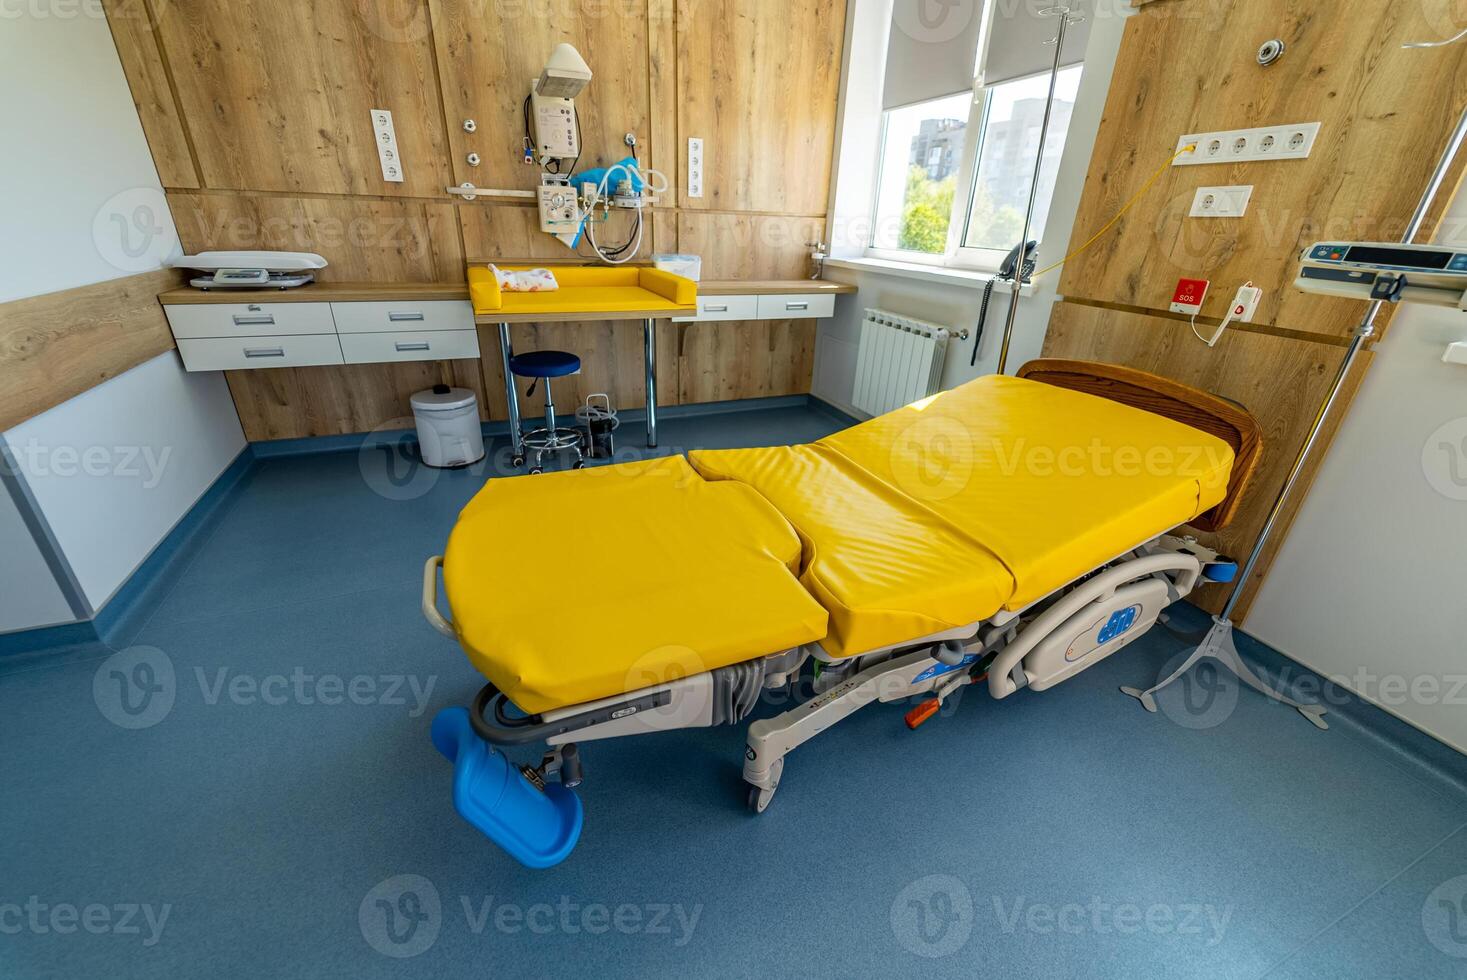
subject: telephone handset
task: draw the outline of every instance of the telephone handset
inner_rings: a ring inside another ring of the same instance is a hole
[[[974,342],[969,366],[975,365],[982,340],[985,327],[988,308],[995,282],[999,280],[1013,281],[1017,278],[1019,283],[1028,283],[1034,273],[1039,242],[1031,240],[1023,247],[1024,257],[1021,271],[1019,258],[1021,247],[1017,245],[1011,250],[1000,265],[997,275],[985,285],[979,316],[974,332]]]

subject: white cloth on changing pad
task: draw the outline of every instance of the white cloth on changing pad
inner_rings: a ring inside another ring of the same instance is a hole
[[[552,272],[545,268],[539,268],[517,271],[503,270],[491,264],[490,268],[494,274],[501,290],[512,292],[525,292],[554,291],[558,289],[558,284]]]

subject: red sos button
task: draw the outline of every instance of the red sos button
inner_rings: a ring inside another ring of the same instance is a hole
[[[1209,286],[1209,280],[1204,280],[1181,278],[1178,283],[1169,308],[1173,312],[1194,315],[1199,313]]]

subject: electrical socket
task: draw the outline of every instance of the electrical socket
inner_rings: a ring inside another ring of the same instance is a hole
[[[403,167],[396,140],[391,111],[383,109],[370,109],[372,123],[383,179],[389,182],[404,182]]]
[[[703,198],[704,142],[701,138],[688,138],[688,198]]]
[[[1275,159],[1306,159],[1311,153],[1320,128],[1320,122],[1311,122],[1240,130],[1187,134],[1179,138],[1176,147],[1178,154],[1187,146],[1196,144],[1195,152],[1182,154],[1173,161],[1173,166],[1182,166],[1234,162],[1253,162]]]
[[[1209,187],[1199,187],[1194,196],[1189,215],[1195,217],[1235,218],[1244,217],[1253,189],[1253,185],[1239,185],[1235,186]]]

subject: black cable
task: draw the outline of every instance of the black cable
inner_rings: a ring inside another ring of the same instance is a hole
[[[994,288],[995,278],[990,278],[985,285],[979,314],[974,332],[974,342],[969,366],[975,366],[977,358],[983,337],[990,300]]]

